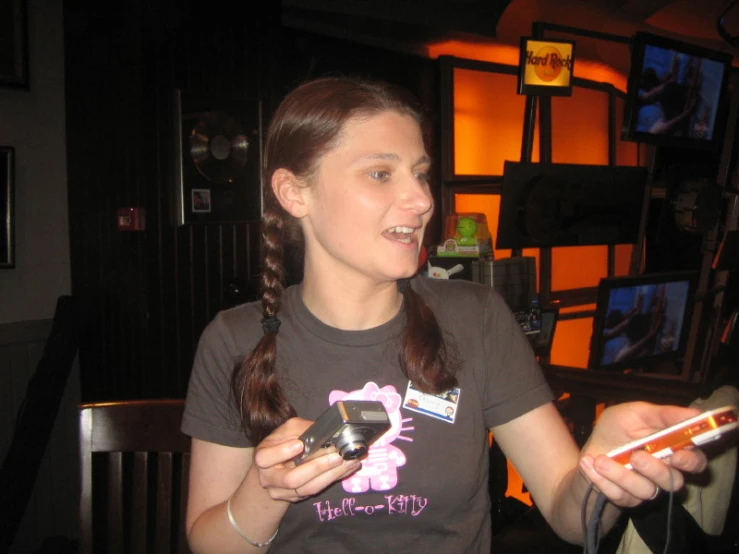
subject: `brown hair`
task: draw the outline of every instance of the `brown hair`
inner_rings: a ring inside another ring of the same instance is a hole
[[[340,140],[345,123],[352,118],[392,111],[411,116],[422,126],[421,112],[405,91],[387,84],[340,77],[325,77],[301,84],[284,99],[271,119],[265,142],[263,176],[265,195],[262,237],[263,241],[262,302],[265,332],[251,353],[235,367],[232,378],[232,390],[240,406],[243,427],[252,444],[257,444],[287,419],[296,415],[281,387],[275,371],[278,326],[274,319],[278,314],[286,281],[286,248],[292,246],[302,247],[303,238],[299,222],[281,207],[271,188],[271,177],[277,169],[284,168],[306,181],[313,175],[322,156],[336,146]],[[434,314],[422,298],[408,286],[402,286],[406,319],[406,324],[400,340],[399,362],[404,374],[422,391],[436,393],[447,390],[456,384],[455,367]]]

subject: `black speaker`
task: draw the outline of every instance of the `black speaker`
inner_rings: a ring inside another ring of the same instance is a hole
[[[174,93],[174,165],[177,225],[257,220],[262,216],[261,156],[262,139],[261,102],[251,98],[227,98],[189,92],[176,89]]]

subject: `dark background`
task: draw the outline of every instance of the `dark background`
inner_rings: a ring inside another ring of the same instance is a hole
[[[177,226],[175,146],[180,139],[174,131],[174,89],[202,97],[259,99],[265,126],[282,97],[299,82],[312,77],[340,74],[375,77],[405,86],[419,98],[429,117],[429,151],[440,161],[440,90],[438,62],[423,56],[420,46],[438,38],[454,38],[456,32],[495,36],[495,24],[509,2],[420,0],[339,3],[323,0],[315,4],[336,12],[319,18],[304,7],[304,0],[261,3],[257,14],[252,4],[231,2],[155,1],[135,0],[104,6],[90,0],[68,0],[64,4],[67,147],[72,294],[81,302],[86,321],[79,356],[83,402],[159,397],[183,397],[199,335],[217,311],[256,296],[260,266],[258,220]],[[698,269],[703,257],[701,236],[677,229],[669,209],[672,176],[665,173],[666,196],[651,201],[645,257],[647,271]],[[114,224],[118,207],[142,207],[146,213],[146,231],[120,233]],[[426,244],[439,243],[442,197],[438,164],[433,175],[437,209],[426,236]],[[699,176],[716,177],[717,158],[687,160],[677,154]],[[332,36],[315,31],[323,26],[331,29]]]
[[[136,0],[102,6],[89,0],[65,1],[65,45],[69,210],[73,296],[80,300],[87,317],[79,355],[83,402],[154,397],[181,397],[185,393],[194,351],[200,332],[218,310],[254,296],[259,270],[259,221],[176,225],[174,159],[177,137],[173,134],[173,89],[217,97],[261,99],[265,123],[284,94],[305,78],[336,74],[372,76],[403,85],[420,98],[430,117],[432,150],[438,89],[436,62],[425,58],[286,28],[281,23],[279,2],[262,3],[258,18],[240,3],[237,11],[216,3]],[[146,212],[145,232],[119,232],[114,224],[118,206],[142,206]],[[429,238],[439,224],[433,222]]]

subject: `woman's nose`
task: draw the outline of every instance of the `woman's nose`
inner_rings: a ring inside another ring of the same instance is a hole
[[[419,181],[416,177],[408,178],[408,183],[404,186],[404,191],[402,197],[403,207],[414,211],[420,214],[424,214],[433,208],[433,200],[429,185],[425,182]]]

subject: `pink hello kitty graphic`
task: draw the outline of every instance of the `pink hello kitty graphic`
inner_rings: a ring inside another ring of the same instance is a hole
[[[382,402],[389,416],[391,423],[391,428],[371,445],[367,456],[362,462],[362,469],[349,477],[343,480],[342,484],[345,491],[351,493],[361,493],[369,490],[384,491],[393,489],[398,484],[398,475],[397,468],[406,464],[406,456],[400,448],[392,444],[396,440],[412,441],[412,439],[401,435],[402,431],[412,431],[414,427],[403,427],[404,423],[410,422],[412,418],[403,419],[400,411],[402,399],[393,386],[378,387],[374,382],[368,382],[363,389],[349,392],[341,391],[332,391],[329,396],[329,404],[331,405],[340,400],[370,400]]]

